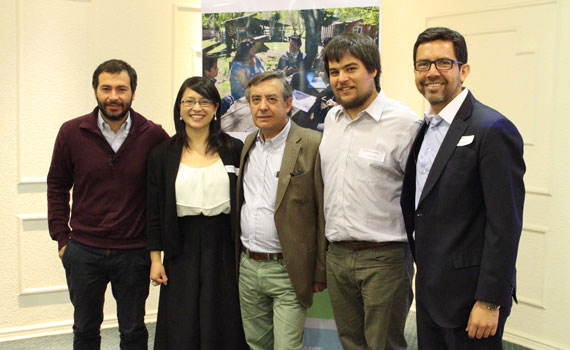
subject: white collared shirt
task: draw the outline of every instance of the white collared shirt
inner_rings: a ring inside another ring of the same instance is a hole
[[[452,122],[461,106],[467,97],[468,89],[464,88],[462,92],[458,95],[441,110],[439,114],[435,114],[430,106],[425,113],[425,120],[429,125],[425,132],[424,138],[420,149],[416,163],[416,178],[415,207],[417,208],[421,194],[435,158]]]
[[[130,111],[128,114],[127,118],[116,133],[112,130],[109,124],[103,119],[100,111],[99,110],[97,124],[103,135],[107,141],[114,151],[116,153],[119,149],[127,137],[130,130],[131,124]]]
[[[323,138],[319,147],[324,185],[324,211],[326,223],[326,236],[329,241],[349,241],[354,240],[376,242],[407,240],[400,207],[400,197],[405,166],[411,145],[421,122],[410,108],[399,102],[386,97],[382,90],[375,100],[352,121],[341,105],[330,110],[325,120]]]
[[[242,206],[240,216],[241,238],[243,246],[252,251],[266,253],[278,253],[282,251],[274,219],[276,196],[278,184],[278,177],[284,152],[286,140],[290,130],[291,124],[290,120],[278,135],[271,139],[265,140],[258,134],[255,142],[249,152],[247,160],[243,166],[244,173],[243,178],[244,202]]]

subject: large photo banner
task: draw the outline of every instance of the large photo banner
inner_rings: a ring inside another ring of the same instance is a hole
[[[380,0],[306,0],[302,1],[232,0],[211,0],[202,2],[203,75],[214,80],[222,98],[222,128],[233,135],[243,139],[248,133],[256,130],[247,101],[244,96],[246,84],[253,76],[268,70],[280,70],[286,75],[294,90],[293,110],[291,118],[299,125],[321,131],[324,119],[329,109],[336,104],[324,67],[322,57],[326,44],[336,35],[348,32],[369,35],[380,45]],[[304,350],[324,349],[329,350],[342,349],[338,336],[327,290],[315,295],[313,306],[308,311],[308,318],[305,325]]]
[[[379,45],[380,29],[380,0],[330,1],[321,0],[305,1],[274,1],[246,0],[220,1],[213,0],[202,3],[203,75],[214,80],[223,99],[222,112],[222,128],[228,132],[250,132],[256,130],[252,120],[247,102],[244,97],[246,84],[253,76],[268,70],[280,70],[286,75],[294,90],[292,119],[299,125],[321,131],[324,119],[329,109],[336,104],[322,61],[325,45],[336,35],[349,32],[371,36]]]

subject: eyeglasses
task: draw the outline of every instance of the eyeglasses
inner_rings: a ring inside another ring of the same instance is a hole
[[[453,66],[453,64],[462,65],[463,62],[458,61],[447,58],[441,58],[434,61],[426,60],[419,60],[414,63],[414,67],[416,71],[426,72],[430,70],[432,64],[435,64],[436,70],[450,70]]]
[[[213,105],[214,103],[211,101],[207,99],[202,99],[198,100],[192,99],[187,99],[185,100],[181,100],[180,102],[183,106],[187,108],[191,108],[195,106],[196,102],[197,103],[201,106],[199,107],[209,107]]]

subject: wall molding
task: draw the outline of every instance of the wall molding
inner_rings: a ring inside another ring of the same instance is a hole
[[[528,186],[527,185],[525,193],[526,192],[528,194],[537,195],[539,196],[552,197],[552,195],[549,189],[544,187]]]
[[[33,338],[44,336],[67,334],[72,332],[73,320],[67,320],[65,321],[53,322],[33,325],[0,329],[0,343],[10,341]],[[111,317],[106,317],[101,326],[101,329],[105,329],[118,327],[117,316],[109,316]],[[156,322],[157,310],[155,309],[146,312],[145,319],[145,323],[152,323]]]
[[[549,230],[548,228],[536,225],[525,225],[523,224],[522,230],[538,234],[546,234]]]
[[[536,299],[524,297],[519,295],[517,298],[519,304],[524,305],[538,309],[542,310],[546,310],[546,309],[542,301]]]
[[[529,7],[549,5],[556,5],[557,1],[555,0],[529,0],[525,1],[521,1],[517,3],[504,4],[500,4],[496,5],[483,7],[476,9],[465,11],[444,12],[440,14],[426,17],[426,23],[431,20],[443,18],[448,17],[452,17],[484,13],[491,12]]]

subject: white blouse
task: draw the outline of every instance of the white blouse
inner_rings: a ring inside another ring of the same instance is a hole
[[[214,216],[222,213],[226,214],[230,214],[230,197],[229,178],[223,163],[221,159],[210,166],[202,168],[193,168],[180,162],[180,164],[175,183],[175,191],[178,217],[193,215],[197,215]]]

